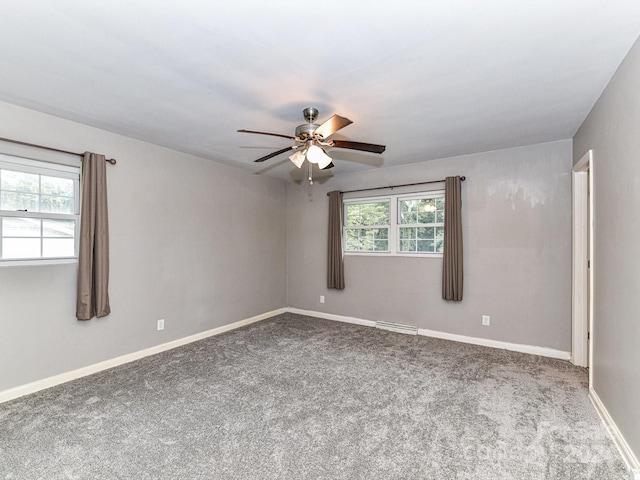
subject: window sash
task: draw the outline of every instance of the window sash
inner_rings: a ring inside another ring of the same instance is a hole
[[[444,191],[436,191],[416,195],[398,196],[397,201],[398,216],[397,229],[397,251],[404,254],[410,253],[419,255],[430,254],[442,254],[442,248],[444,240]],[[403,204],[412,201],[417,202],[416,210],[414,211],[415,215],[409,215],[411,221],[402,222],[402,210]],[[420,203],[426,203],[431,204],[431,209],[420,212],[418,208]],[[403,235],[403,232],[414,232],[409,238]],[[433,200],[433,202],[422,202],[424,200]],[[426,220],[432,220],[420,222],[421,217]]]
[[[391,244],[390,242],[393,211],[391,197],[371,197],[367,198],[353,199],[344,201],[343,249],[344,253],[370,253],[374,254],[385,253],[389,253]],[[384,219],[387,223],[368,223],[354,222],[350,225],[349,218],[349,211],[355,206],[370,205],[373,210],[380,210],[373,205],[386,205]],[[354,244],[353,238],[350,238],[350,233],[356,233],[357,245],[368,245],[373,246],[373,249],[359,248],[349,250],[349,246]],[[386,232],[382,237],[375,234],[381,231]],[[375,245],[383,246],[386,248],[375,249]]]
[[[375,226],[351,227],[345,227],[345,243],[344,241],[345,251],[352,252],[365,252],[370,253],[385,252],[389,252],[389,233],[391,229],[389,225],[373,225]],[[355,240],[358,245],[372,245],[374,249],[359,248],[346,250],[349,245],[353,245]],[[349,232],[353,232],[356,233],[355,238],[350,238]],[[380,232],[387,232],[381,236]],[[374,248],[378,246],[383,248]]]

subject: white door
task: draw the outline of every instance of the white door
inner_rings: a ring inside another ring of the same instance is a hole
[[[572,176],[573,198],[573,250],[572,297],[572,362],[578,366],[591,367],[591,347],[593,340],[591,333],[592,295],[592,244],[591,239],[593,227],[592,214],[593,197],[592,193],[593,177],[593,158],[591,149],[573,168]]]

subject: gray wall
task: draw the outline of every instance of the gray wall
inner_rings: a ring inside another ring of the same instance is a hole
[[[190,335],[283,307],[286,297],[286,188],[283,182],[46,115],[0,102],[0,130],[3,136],[78,151],[91,150],[118,159],[117,166],[108,166],[111,249],[111,316],[80,323],[75,318],[76,265],[65,265],[0,268],[0,391]],[[0,153],[30,153],[37,158],[76,161],[75,158],[18,148],[0,141]],[[156,320],[166,318],[165,331],[156,332]]]
[[[640,207],[640,48],[640,39],[634,46],[574,138],[574,161],[576,162],[591,148],[594,152],[593,170],[594,180],[594,245],[593,272],[594,278],[593,387],[636,455],[640,457],[640,298],[638,292],[640,285],[640,223],[637,218]]]
[[[0,268],[0,391],[220,326],[288,305],[293,307],[367,319],[395,321],[444,332],[570,351],[570,178],[571,140],[438,160],[396,168],[384,168],[314,183],[289,184],[222,165],[7,104],[0,104],[0,127],[6,136],[80,151],[87,149],[118,158],[118,166],[108,167],[112,254],[111,297],[113,313],[105,318],[82,322],[74,320],[76,265]],[[463,188],[463,225],[465,233],[465,299],[458,304],[440,300],[441,258],[346,258],[346,291],[326,290],[327,191],[427,180],[457,174],[468,176]],[[492,327],[481,327],[482,314],[491,315]],[[165,317],[166,330],[155,332],[155,322]],[[19,154],[4,143],[2,150]],[[319,304],[319,295],[326,295],[326,304]]]
[[[572,140],[557,142],[425,162],[408,166],[387,168],[335,178],[310,186],[306,183],[288,185],[288,304],[293,307],[371,320],[393,321],[438,331],[556,349],[568,352],[571,348],[571,186]],[[326,290],[326,260],[328,192],[444,178],[449,175],[463,175],[468,178],[463,184],[463,219],[465,275],[464,299],[460,304],[441,300],[441,258],[416,258],[348,256],[345,260],[346,290]],[[480,326],[482,314],[491,315],[491,327]],[[326,295],[326,304],[319,304],[319,295]]]

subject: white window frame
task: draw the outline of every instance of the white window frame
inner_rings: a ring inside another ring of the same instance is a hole
[[[400,228],[410,226],[398,223],[400,204],[400,200],[406,200],[444,197],[444,190],[433,190],[413,193],[399,194],[371,197],[356,197],[343,200],[343,214],[344,222],[342,234],[343,242],[343,255],[348,256],[394,256],[428,258],[442,258],[442,252],[404,252],[400,251],[400,243],[399,232]],[[382,202],[387,200],[390,204],[390,223],[388,226],[382,225],[371,226],[367,228],[381,228],[388,227],[388,251],[350,251],[346,250],[347,244],[346,240],[347,220],[347,205],[366,203]]]
[[[55,163],[6,154],[0,154],[0,169],[10,170],[54,177],[67,178],[74,180],[74,214],[69,214],[20,211],[0,210],[0,267],[19,266],[45,265],[71,263],[77,263],[80,225],[80,166],[74,166]],[[23,218],[34,218],[44,220],[75,220],[74,255],[70,257],[60,257],[10,258],[6,259],[2,258],[2,218],[10,217]]]
[[[355,198],[343,201],[343,214],[344,224],[342,229],[343,247],[343,254],[348,255],[383,255],[391,253],[389,249],[392,244],[392,229],[394,214],[394,206],[390,196],[383,197],[377,197]],[[351,227],[347,225],[347,207],[350,205],[355,205],[365,203],[381,203],[383,202],[389,202],[389,224],[369,225],[365,227]],[[387,251],[346,251],[347,241],[347,230],[352,228],[371,229],[387,229],[387,244],[388,248]]]

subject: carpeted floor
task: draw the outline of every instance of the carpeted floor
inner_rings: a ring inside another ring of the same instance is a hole
[[[0,479],[84,479],[209,479],[220,480],[245,479],[363,479],[466,479],[481,480],[521,479],[622,480],[627,478],[625,466],[587,396],[587,372],[566,362],[494,349],[395,333],[290,314],[286,314],[0,405]]]

